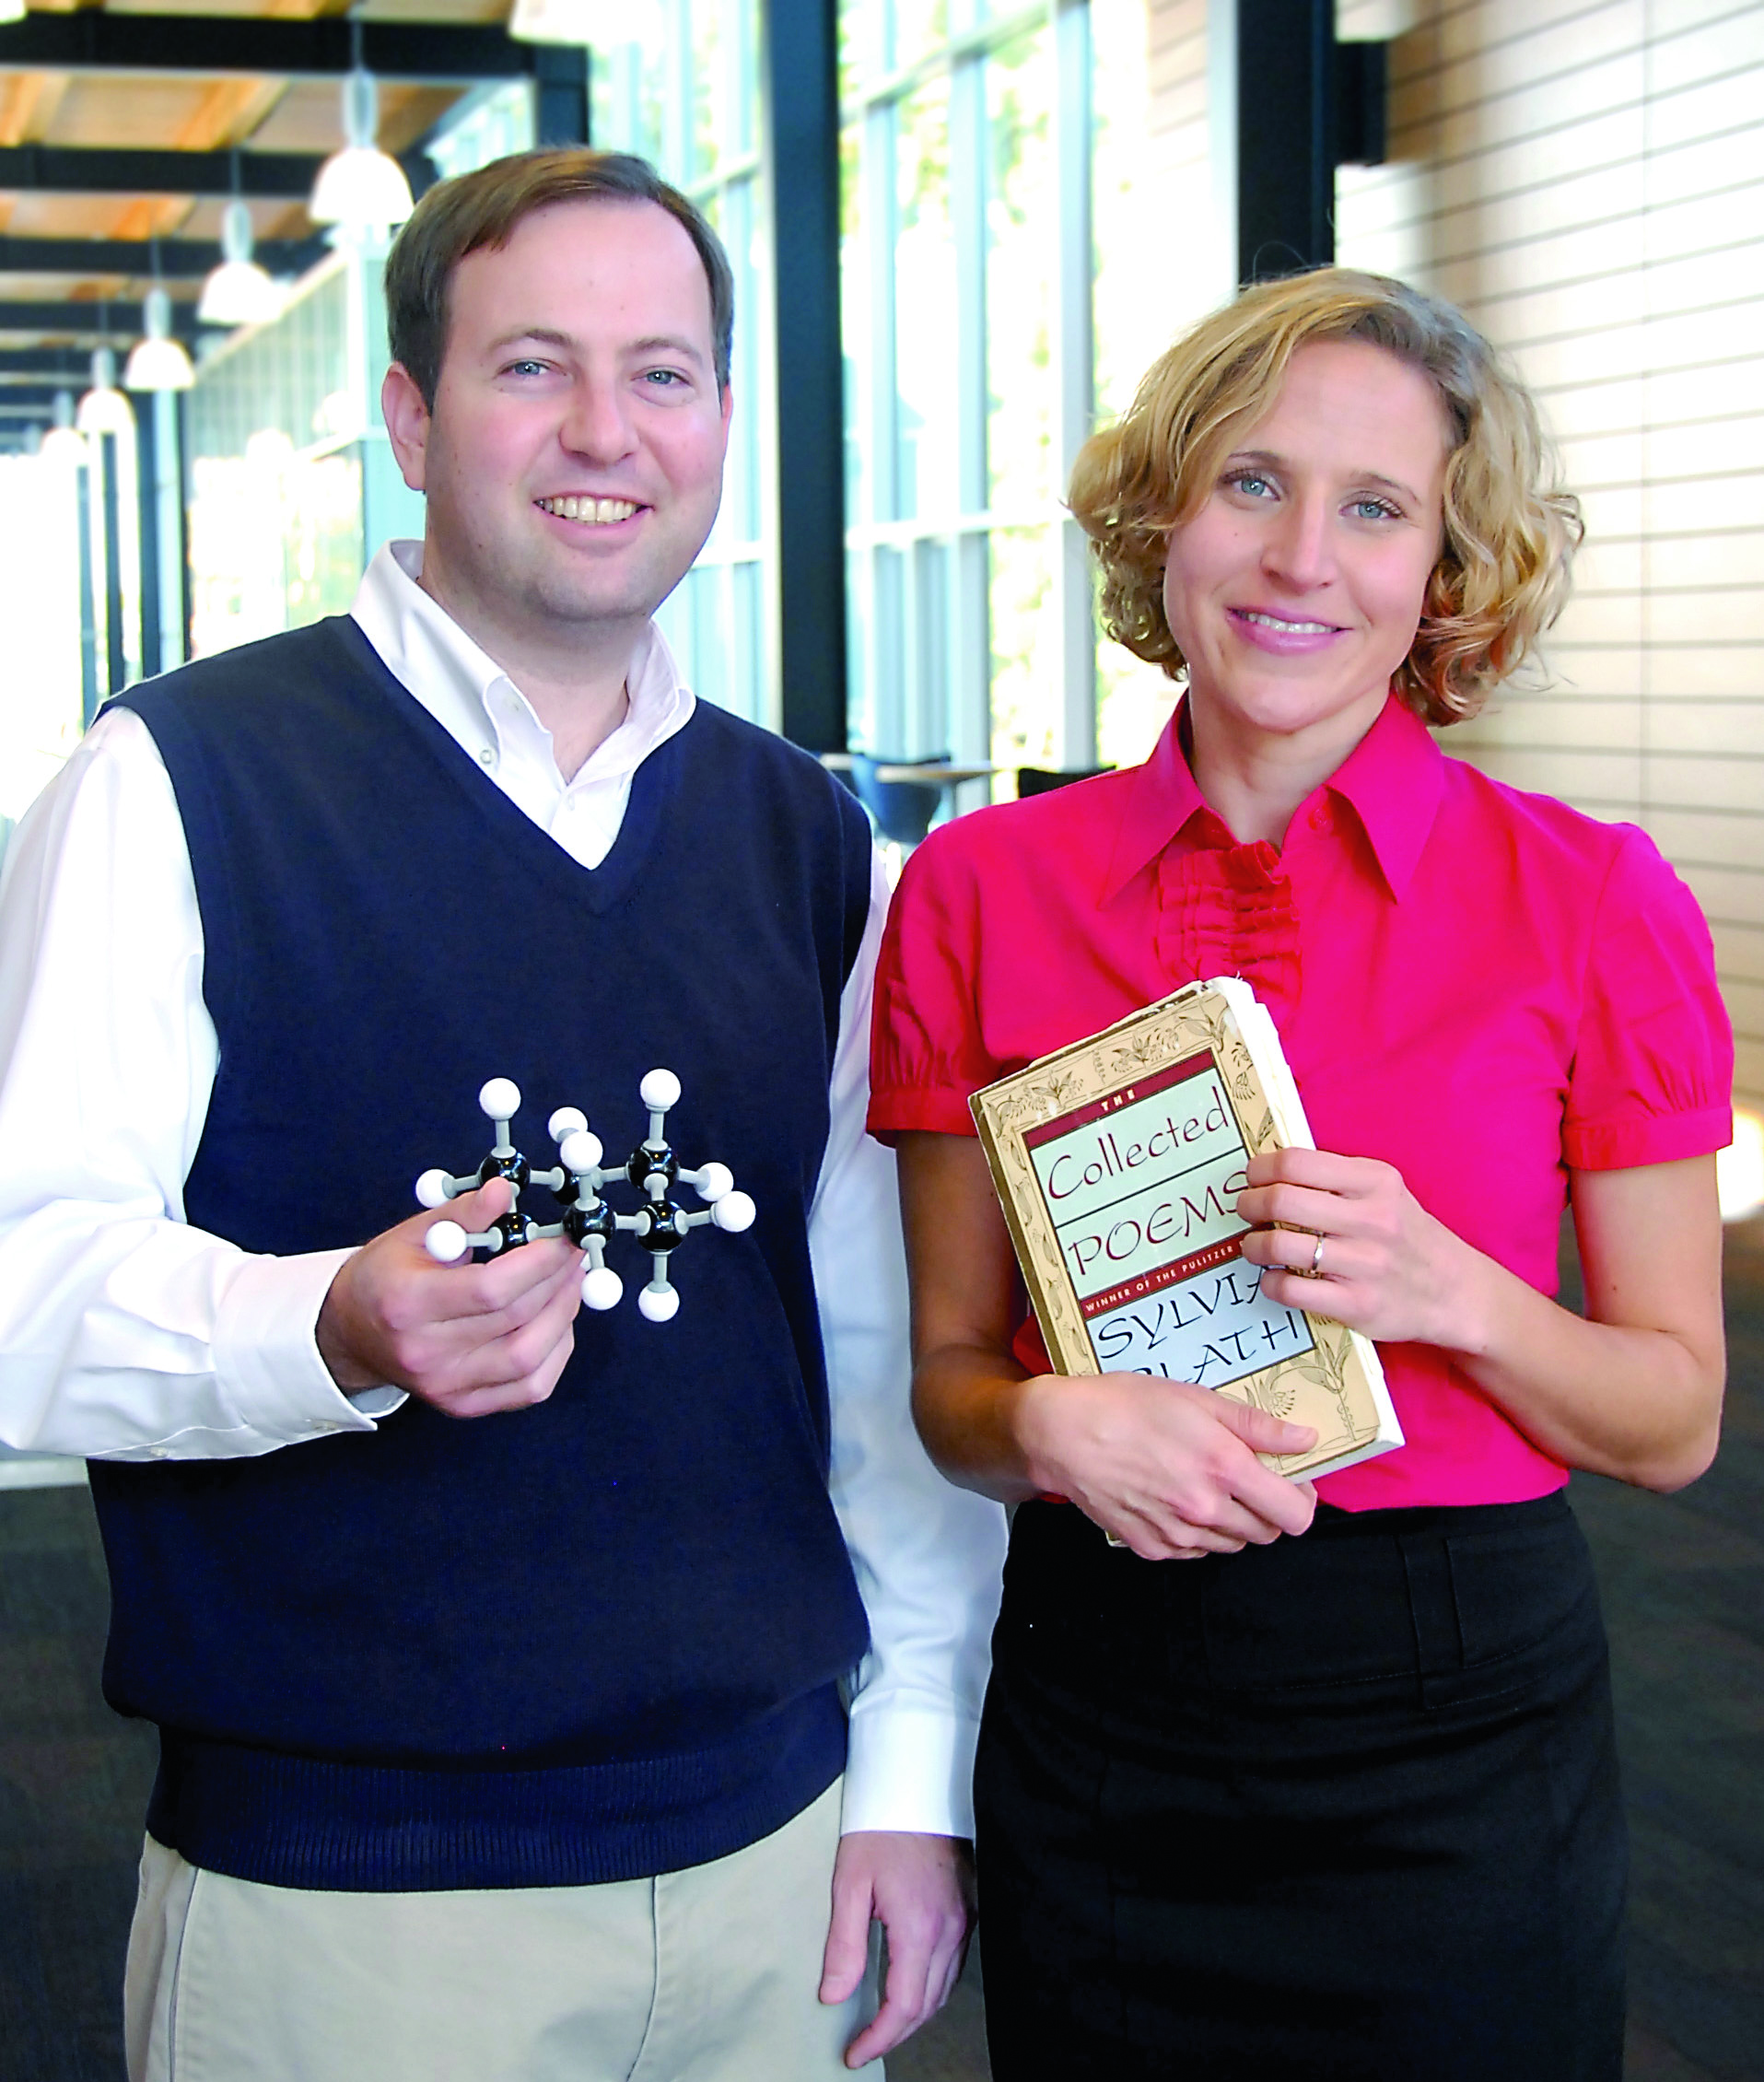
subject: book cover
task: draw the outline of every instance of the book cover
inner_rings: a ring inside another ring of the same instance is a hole
[[[1330,1474],[1402,1445],[1404,1439],[1371,1340],[1324,1316],[1282,1306],[1260,1295],[1260,1269],[1240,1257],[1238,1245],[1248,1227],[1234,1208],[1250,1155],[1283,1146],[1314,1147],[1272,1019],[1239,977],[1196,983],[977,1092],[969,1103],[1054,1367],[1064,1374],[1130,1371],[1197,1384],[1316,1429],[1319,1442],[1306,1454],[1263,1457],[1288,1477]]]

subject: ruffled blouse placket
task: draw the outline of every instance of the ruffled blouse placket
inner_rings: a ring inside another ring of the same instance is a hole
[[[1164,851],[1158,865],[1159,910],[1155,927],[1157,957],[1172,988],[1188,981],[1227,975],[1242,977],[1279,1022],[1297,1010],[1302,984],[1300,917],[1289,872],[1279,851],[1265,841],[1188,849],[1177,843]]]

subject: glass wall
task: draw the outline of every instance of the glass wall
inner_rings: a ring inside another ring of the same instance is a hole
[[[852,742],[886,755],[1057,766],[1090,765],[1095,745],[1091,587],[1081,540],[1058,503],[1069,462],[1092,421],[1089,8],[1044,0],[1027,8],[982,0],[847,0],[841,12],[847,446]]]
[[[302,279],[282,317],[263,327],[241,329],[204,359],[187,405],[193,654],[200,656],[348,610],[368,556],[387,539],[423,533],[423,500],[403,485],[380,416],[379,393],[388,359],[383,282],[384,243],[344,243]],[[532,142],[531,89],[517,83],[472,97],[429,149],[444,174],[459,173]]]
[[[777,707],[770,602],[775,588],[774,488],[762,460],[772,453],[771,271],[762,194],[759,0],[635,0],[620,12],[628,41],[593,53],[591,130],[597,146],[639,153],[701,207],[728,249],[734,277],[736,322],[731,376],[734,409],[721,511],[698,561],[657,617],[694,692],[751,719],[776,725]]]
[[[1093,419],[1092,55],[1090,0],[843,0],[840,59],[851,743],[897,757],[949,753],[964,763],[1084,766],[1095,760],[1097,683],[1092,579],[1083,540],[1059,503],[1069,462]],[[200,653],[346,607],[364,557],[389,533],[420,527],[420,505],[399,485],[377,413],[383,330],[377,265],[342,251],[315,273],[279,324],[229,343],[204,367],[190,406],[194,647]],[[632,0],[619,14],[625,40],[593,52],[591,122],[596,144],[642,153],[696,201],[722,234],[735,274],[734,414],[722,509],[706,550],[658,616],[696,692],[756,721],[777,721],[774,322],[763,133],[760,0]],[[430,151],[449,174],[532,141],[531,102],[518,86],[473,96]],[[1104,61],[1131,106],[1143,102],[1144,0],[1096,0]],[[1129,134],[1103,127],[1104,148]]]
[[[308,277],[279,321],[234,337],[205,361],[188,400],[192,649],[197,657],[347,610],[362,569],[365,548],[360,440],[367,421],[366,374],[350,351],[360,332],[360,262],[340,251]]]
[[[83,471],[42,457],[0,457],[0,614],[7,632],[7,670],[0,694],[0,854],[6,834],[77,743],[82,724],[80,497]]]

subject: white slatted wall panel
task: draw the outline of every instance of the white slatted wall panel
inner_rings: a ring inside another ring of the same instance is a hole
[[[1446,733],[1446,743],[1507,779],[1646,826],[1698,893],[1712,923],[1723,985],[1739,1038],[1739,1091],[1751,1105],[1764,1101],[1764,5],[1719,0],[1343,0],[1344,35],[1398,35],[1392,53],[1392,165],[1339,175],[1338,249],[1341,261],[1401,275],[1454,298],[1514,358],[1541,396],[1590,523],[1574,600],[1551,642],[1548,689],[1508,692],[1483,719]]]

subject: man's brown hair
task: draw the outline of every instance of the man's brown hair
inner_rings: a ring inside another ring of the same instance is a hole
[[[579,147],[545,148],[503,158],[470,173],[439,182],[426,192],[399,234],[388,258],[385,279],[391,357],[405,368],[432,411],[447,334],[449,294],[455,267],[470,251],[506,246],[520,223],[537,210],[571,202],[650,203],[675,217],[691,238],[706,270],[710,298],[714,365],[719,389],[729,384],[733,325],[733,276],[720,239],[699,210],[639,157]]]

